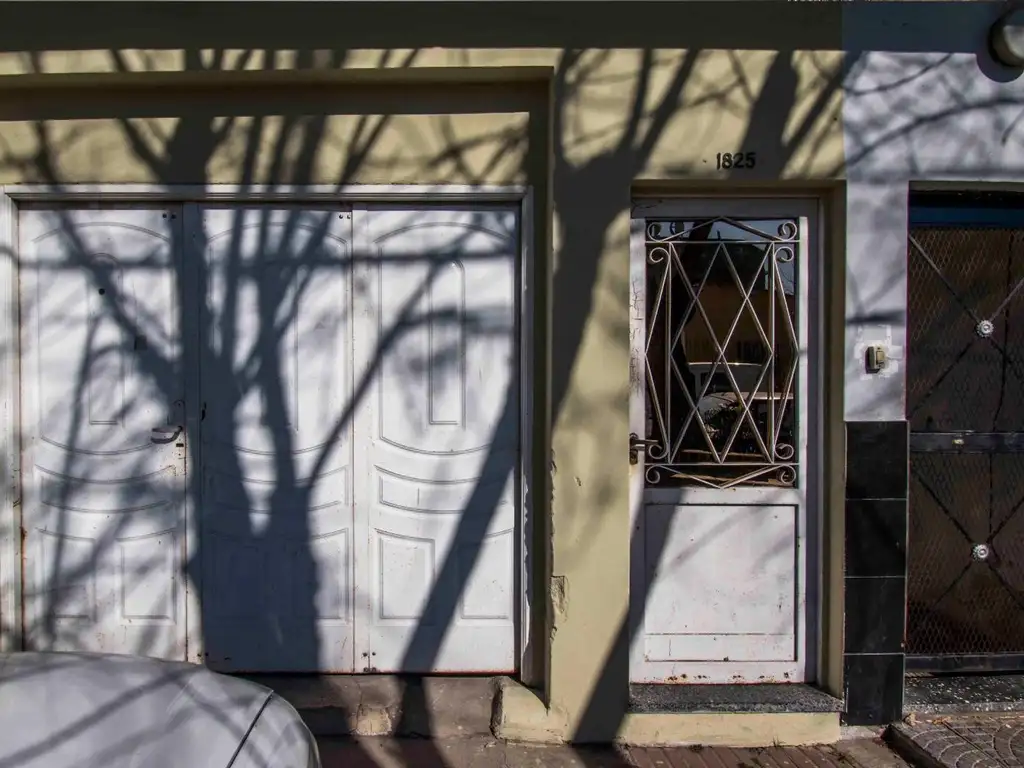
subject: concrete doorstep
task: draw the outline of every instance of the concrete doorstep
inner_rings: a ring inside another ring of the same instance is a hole
[[[342,737],[355,736],[447,739],[473,737],[491,738],[491,718],[497,683],[497,678],[444,677],[323,675],[259,675],[248,678],[273,690],[296,708],[316,737]]]
[[[491,737],[491,714],[497,683],[494,678],[429,678],[393,676],[269,675],[250,678],[272,689],[296,708],[314,734],[319,737],[344,737],[355,736],[447,739],[473,737]]]

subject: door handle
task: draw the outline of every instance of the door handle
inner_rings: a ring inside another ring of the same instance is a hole
[[[173,426],[160,426],[152,428],[151,433],[151,441],[160,444],[166,444],[174,441],[183,431],[182,425],[175,425]]]
[[[642,439],[634,432],[629,434],[629,464],[636,465],[639,460],[639,451],[658,444],[659,441],[652,439]]]

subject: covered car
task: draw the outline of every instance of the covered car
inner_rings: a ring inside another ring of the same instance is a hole
[[[320,768],[316,741],[294,708],[271,690],[253,682],[220,674],[198,665],[131,656],[78,653],[0,653],[0,768],[227,768]]]

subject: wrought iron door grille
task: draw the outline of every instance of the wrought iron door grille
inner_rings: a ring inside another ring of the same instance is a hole
[[[979,665],[978,658],[987,654],[1024,654],[1024,351],[1024,228],[926,225],[912,227],[908,244],[909,291],[908,296],[909,337],[907,406],[911,432],[907,653],[926,658],[909,665],[921,668],[949,668],[940,658],[958,657],[954,667],[999,667],[998,663]]]
[[[798,479],[797,424],[797,378],[800,353],[797,331],[797,264],[799,229],[795,220],[735,219],[718,217],[703,220],[681,219],[646,222],[647,306],[646,368],[647,384],[647,421],[646,480],[649,486],[692,485],[719,488],[749,485],[794,487]]]

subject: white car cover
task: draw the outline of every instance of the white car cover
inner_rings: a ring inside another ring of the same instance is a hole
[[[0,654],[0,768],[315,768],[320,766],[315,740],[292,706],[268,689],[253,682],[215,673],[201,666],[139,657],[76,653],[25,653]]]

